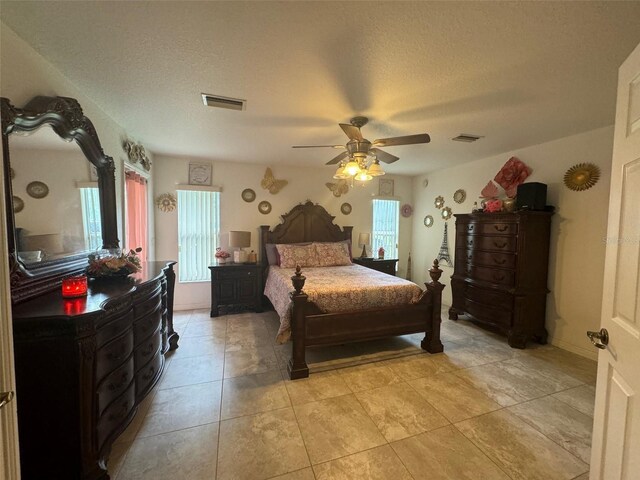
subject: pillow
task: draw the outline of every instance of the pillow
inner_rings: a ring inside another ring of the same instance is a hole
[[[352,245],[350,240],[341,240],[343,241],[333,242],[315,242],[313,243],[317,245],[332,244],[343,244],[347,247],[347,251],[351,260],[353,259],[352,250]]]
[[[334,243],[321,243],[315,244],[319,265],[323,267],[330,266],[336,266],[351,265],[351,259],[349,253],[348,246],[343,242],[338,242]]]
[[[273,265],[279,265],[280,261],[277,249],[275,244],[266,244],[265,246],[266,254],[268,262],[268,265],[272,266]]]
[[[301,267],[315,267],[319,266],[318,255],[317,256],[316,246],[312,244],[305,245],[285,244],[278,244],[275,246],[280,257],[280,266],[284,268],[294,268],[298,265]]]
[[[267,243],[265,246],[268,264],[269,266],[275,265],[280,266],[281,261],[280,256],[275,244],[271,243]],[[301,242],[303,243],[285,244],[280,245],[293,245],[300,246],[311,245],[311,242]]]

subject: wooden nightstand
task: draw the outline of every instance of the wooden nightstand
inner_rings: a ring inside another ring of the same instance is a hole
[[[209,267],[211,274],[211,308],[210,317],[216,317],[219,313],[219,307],[226,306],[237,308],[249,308],[258,312],[262,312],[262,266],[257,264],[214,264]]]
[[[373,269],[391,275],[395,276],[396,272],[396,265],[399,259],[383,259],[381,260],[373,258],[353,258],[353,263]]]

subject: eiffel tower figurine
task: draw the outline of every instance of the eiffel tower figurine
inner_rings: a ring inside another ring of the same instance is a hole
[[[452,267],[453,265],[450,258],[448,243],[448,223],[445,222],[443,239],[437,259],[439,261],[445,261],[448,266]]]

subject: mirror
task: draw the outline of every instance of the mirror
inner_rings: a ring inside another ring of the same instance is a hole
[[[46,124],[28,136],[11,135],[9,141],[11,156],[11,182],[13,198],[20,198],[19,204],[14,200],[14,211],[16,238],[16,248],[18,259],[25,266],[82,253],[86,254],[102,247],[102,235],[97,170],[88,162],[77,144],[64,141]]]
[[[37,296],[46,291],[59,288],[62,277],[82,272],[87,266],[87,253],[100,248],[117,248],[119,244],[117,237],[114,164],[112,159],[104,154],[92,123],[83,114],[77,100],[63,97],[36,97],[22,109],[12,106],[7,98],[1,98],[5,181],[11,269],[12,301],[16,302]]]

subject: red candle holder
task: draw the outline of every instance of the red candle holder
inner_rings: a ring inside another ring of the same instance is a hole
[[[87,278],[84,274],[80,276],[69,277],[62,280],[62,294],[63,298],[73,298],[85,296],[87,295]]]

